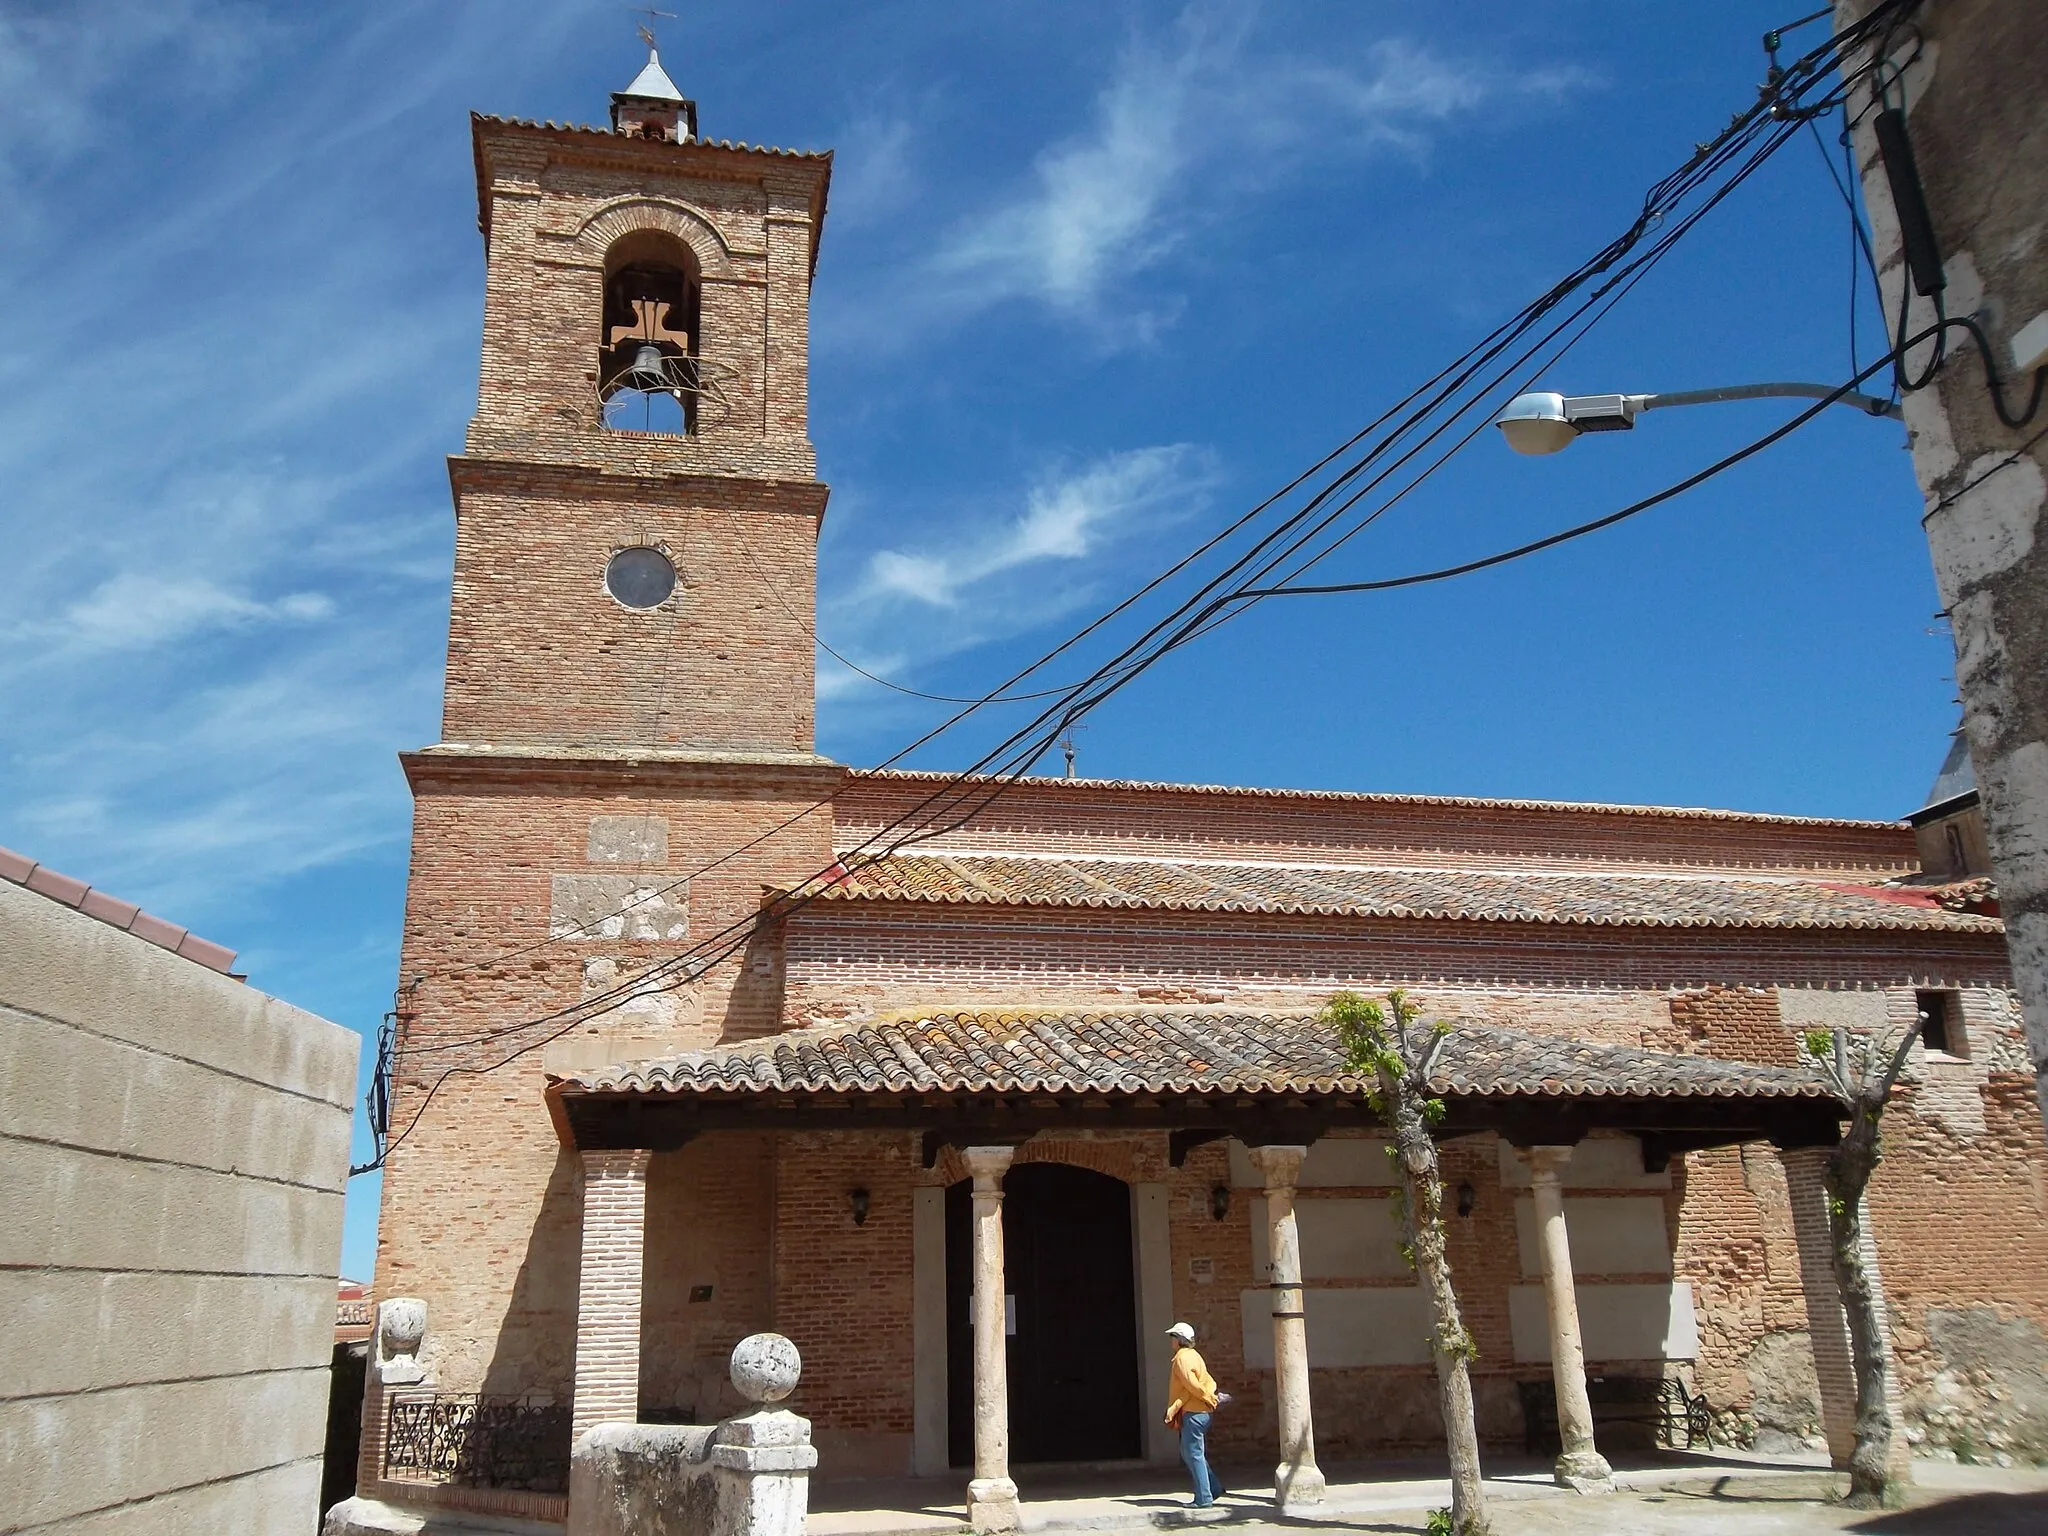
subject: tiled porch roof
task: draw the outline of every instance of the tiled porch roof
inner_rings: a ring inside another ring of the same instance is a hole
[[[1619,874],[1579,874],[1137,859],[901,853],[847,874],[822,893],[827,901],[884,901],[1011,906],[1123,908],[1688,928],[1785,928],[2002,932],[1996,919],[1942,907],[1922,893],[1810,880]]]
[[[943,1013],[883,1022],[825,1026],[649,1061],[596,1068],[556,1078],[561,1088],[604,1094],[939,1092],[1304,1094],[1357,1093],[1365,1085],[1348,1069],[1334,1030],[1312,1017],[1187,1011],[1137,1014],[1023,1013]],[[1656,1052],[1457,1022],[1438,1055],[1429,1084],[1437,1093],[1490,1098],[1562,1098],[1826,1100],[1829,1096],[1818,1077],[1803,1070]]]

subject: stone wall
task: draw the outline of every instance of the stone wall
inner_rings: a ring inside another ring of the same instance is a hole
[[[0,1399],[0,1528],[51,1532],[131,1530],[311,1531],[317,1520],[358,1036],[38,895],[0,882],[0,1311],[9,1321]]]
[[[2048,224],[2048,39],[2036,0],[1945,0],[1920,6],[1889,37],[1890,105],[1902,108],[1946,276],[1945,314],[1976,318],[1992,350],[1987,360],[1959,330],[1948,333],[1949,363],[1927,388],[1905,395],[1904,408],[1938,592],[1951,620],[1964,719],[2042,1095],[2048,1096],[2048,689],[2048,450],[2045,414],[2016,429],[2002,424],[1983,381],[1988,366],[2008,379],[2009,411],[2024,411],[2035,365],[2048,350]],[[1864,85],[1850,103],[1860,126],[1855,141],[1888,323],[1894,322],[1909,276],[1886,173],[1878,156],[1869,88]],[[1914,296],[1903,329],[1911,337],[1936,319],[1931,300]],[[1837,22],[1844,27],[1872,10],[1875,0],[1836,0]],[[1909,356],[1916,375],[1929,365],[1924,345]]]

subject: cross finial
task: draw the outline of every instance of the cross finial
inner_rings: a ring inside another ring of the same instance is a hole
[[[650,4],[645,6],[633,6],[628,8],[633,14],[642,15],[648,18],[646,22],[637,26],[636,30],[640,39],[652,50],[656,48],[657,44],[655,29],[659,19],[675,19],[675,14],[659,10]]]

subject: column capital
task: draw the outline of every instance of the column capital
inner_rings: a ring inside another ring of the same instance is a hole
[[[1576,1149],[1570,1145],[1537,1145],[1518,1149],[1518,1153],[1530,1169],[1532,1181],[1558,1182]]]
[[[1307,1145],[1264,1145],[1247,1147],[1247,1154],[1254,1167],[1261,1172],[1267,1190],[1291,1189],[1297,1184],[1300,1169],[1308,1150]]]
[[[990,1146],[969,1146],[961,1149],[961,1159],[973,1177],[977,1191],[999,1191],[998,1181],[1011,1166],[1015,1157],[1016,1147],[1005,1145]]]

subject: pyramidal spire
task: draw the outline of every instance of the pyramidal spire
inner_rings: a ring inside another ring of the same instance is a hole
[[[684,99],[661,65],[657,49],[650,43],[647,63],[631,83],[618,95],[653,100],[665,100],[679,103]]]
[[[611,95],[611,119],[614,132],[675,143],[688,143],[696,137],[696,103],[684,97],[664,69],[652,40],[643,32],[649,48],[646,64],[626,88]]]

